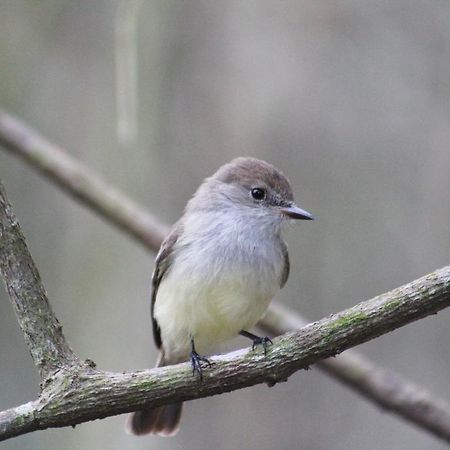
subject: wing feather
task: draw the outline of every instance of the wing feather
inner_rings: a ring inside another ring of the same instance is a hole
[[[287,281],[289,276],[290,268],[290,264],[287,246],[283,240],[282,242],[282,250],[284,258],[284,265],[282,275],[280,281],[280,288],[283,288]]]
[[[151,309],[151,314],[154,340],[157,348],[161,348],[162,344],[160,327],[154,316],[154,310],[158,289],[161,281],[167,273],[171,266],[174,246],[180,234],[181,226],[179,222],[173,226],[173,227],[163,242],[157,255],[155,263],[155,268],[152,277]]]

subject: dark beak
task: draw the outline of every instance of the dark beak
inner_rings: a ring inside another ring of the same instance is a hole
[[[291,205],[286,207],[282,207],[281,209],[282,213],[289,217],[293,219],[302,220],[314,220],[314,217],[308,212],[298,207],[294,204]]]

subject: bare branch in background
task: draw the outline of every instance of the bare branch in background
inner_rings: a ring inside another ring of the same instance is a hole
[[[46,140],[37,133],[12,116],[0,111],[0,143],[5,149],[22,158],[47,178],[54,182],[75,198],[112,223],[143,243],[152,250],[157,250],[167,231],[167,227],[126,196],[105,182],[91,170],[62,150],[56,145]]]
[[[0,439],[54,426],[64,426],[133,410],[149,404],[154,405],[212,395],[262,382],[272,382],[285,378],[295,371],[365,340],[370,339],[399,326],[397,319],[414,320],[446,306],[449,301],[449,267],[375,299],[313,324],[279,339],[266,359],[249,357],[243,350],[214,359],[217,363],[202,385],[193,382],[188,367],[184,365],[130,374],[113,374],[97,371],[75,364],[58,374],[47,387],[39,400],[0,413]],[[0,142],[10,152],[22,158],[73,196],[151,249],[157,250],[167,228],[123,195],[108,185],[91,171],[9,115],[0,112]],[[319,367],[381,406],[392,411],[450,442],[450,409],[449,405],[393,373],[379,368],[354,352],[349,352],[336,359],[321,362]],[[302,326],[302,319],[292,312],[275,307],[259,325],[276,335]],[[96,401],[92,404],[93,395],[97,398],[104,397],[104,405]],[[432,300],[423,297],[428,291]]]

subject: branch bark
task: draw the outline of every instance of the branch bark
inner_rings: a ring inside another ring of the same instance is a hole
[[[224,393],[261,383],[272,385],[285,380],[295,372],[336,354],[440,310],[450,305],[450,265],[413,282],[324,319],[310,324],[297,331],[287,333],[275,340],[267,355],[245,349],[211,358],[213,366],[206,371],[202,382],[192,377],[191,366],[187,363],[133,373],[108,373],[85,366],[73,365],[64,370],[54,373],[38,401],[26,404],[0,413],[0,440],[39,429],[72,425],[87,421],[127,412],[145,407],[151,407]],[[450,441],[450,435],[441,436]]]
[[[60,368],[77,363],[78,359],[63,336],[61,326],[52,311],[36,267],[27,248],[24,236],[8,202],[3,186],[0,181],[0,269],[11,301],[31,355],[43,381]]]
[[[445,440],[450,443],[450,407],[448,403],[422,387],[389,370],[383,369],[356,351],[351,349],[335,358],[331,358],[319,361],[315,366],[385,410],[391,412]],[[301,328],[307,324],[306,320],[278,305],[272,305],[267,314],[258,324],[265,332],[277,335]]]
[[[151,215],[145,212],[125,196],[109,186],[87,168],[16,119],[0,111],[0,143],[13,154],[22,158],[29,164],[93,210],[151,249],[157,251],[167,228]],[[152,399],[155,405],[168,402],[167,398],[158,398],[154,391],[137,394],[141,403],[133,403],[133,387],[127,409],[115,408],[116,403],[115,396],[119,394],[114,386],[107,400],[115,405],[106,404],[106,411],[95,401],[95,410],[89,409],[90,394],[98,395],[97,388],[104,391],[110,381],[120,379],[121,374],[109,374],[88,368],[77,361],[73,365],[69,357],[66,371],[56,373],[57,378],[52,377],[43,394],[38,400],[0,413],[0,439],[51,426],[64,426],[136,409]],[[352,350],[337,358],[320,362],[320,368],[384,408],[392,411],[450,442],[450,408],[448,404],[435,398],[432,394],[391,372],[381,369]],[[260,325],[271,333],[278,334],[303,326],[303,320],[293,312],[275,307],[271,309]],[[143,383],[152,383],[153,370],[136,374],[124,374],[132,380],[144,376]],[[60,403],[59,398],[78,398],[82,400],[75,412],[72,405],[65,400]],[[185,380],[188,385],[195,386],[194,391],[200,389],[190,376]],[[268,382],[275,380],[268,371],[262,378]],[[185,394],[192,398],[209,394],[202,394],[204,385],[196,397],[194,392]],[[77,395],[70,390],[70,386],[82,386]],[[359,311],[354,318],[350,315],[350,322],[357,326]],[[54,373],[55,366],[40,374]],[[244,371],[240,374],[245,375],[245,362],[239,362]],[[169,369],[169,379],[177,375]],[[229,384],[228,389],[237,389],[236,384]],[[59,410],[68,405],[66,415]],[[164,378],[162,389],[169,387]],[[57,322],[53,330],[60,330]],[[277,349],[273,348],[271,355],[276,353]],[[220,387],[212,393],[220,393]],[[337,352],[343,347],[335,347]],[[302,368],[304,363],[297,362]],[[39,411],[47,411],[46,415]]]

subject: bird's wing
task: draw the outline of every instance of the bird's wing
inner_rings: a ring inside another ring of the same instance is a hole
[[[151,314],[154,340],[157,348],[161,348],[162,344],[160,328],[154,316],[154,310],[157,293],[161,281],[167,273],[171,266],[174,246],[180,234],[181,226],[179,222],[173,226],[173,227],[163,242],[157,255],[155,263],[155,268],[152,277],[151,309]]]
[[[290,264],[287,246],[282,240],[282,250],[284,258],[284,265],[283,270],[280,281],[280,288],[283,288],[287,281],[289,276],[290,268]]]

